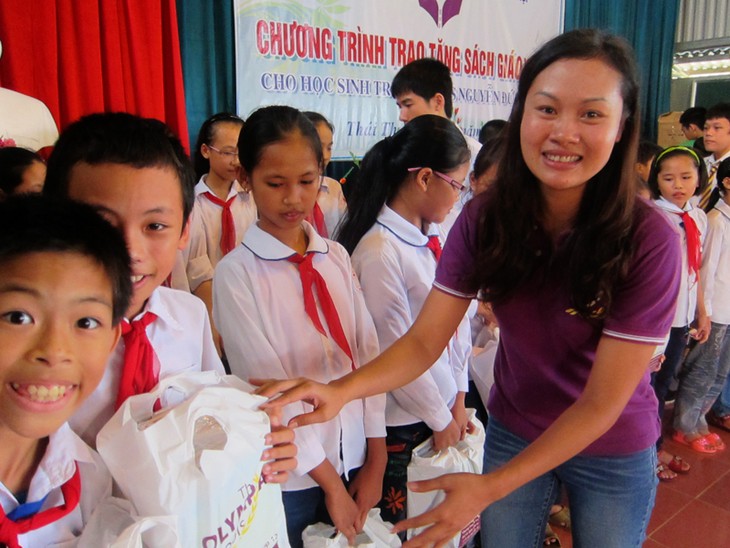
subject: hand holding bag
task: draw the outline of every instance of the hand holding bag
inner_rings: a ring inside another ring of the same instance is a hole
[[[354,548],[396,548],[401,546],[401,541],[397,535],[390,532],[393,525],[382,520],[379,509],[375,508],[370,510],[362,532],[356,536]],[[342,533],[336,532],[334,526],[322,523],[318,523],[305,528],[302,537],[304,548],[348,548],[347,538]]]
[[[268,416],[257,408],[265,399],[248,393],[250,387],[238,378],[211,372],[195,372],[165,378],[152,392],[129,397],[98,435],[97,448],[125,497],[132,503],[135,513],[140,516],[174,516],[181,546],[198,548],[239,547],[288,547],[280,486],[263,482],[261,455],[264,449],[264,437],[269,431]],[[153,413],[157,401],[162,402],[162,410]]]
[[[474,427],[472,432],[466,434],[465,439],[459,441],[456,445],[437,452],[433,451],[433,437],[429,438],[413,450],[412,457],[407,469],[408,482],[431,479],[449,473],[459,473],[463,472],[481,474],[483,465],[485,433],[482,423],[476,418],[474,409],[467,409],[469,420]],[[407,490],[407,512],[409,518],[422,514],[436,507],[446,498],[442,490],[418,493]],[[468,525],[445,546],[452,548],[461,548],[472,538],[476,535],[480,527],[478,514]],[[407,535],[409,539],[415,536],[426,528],[408,529]]]

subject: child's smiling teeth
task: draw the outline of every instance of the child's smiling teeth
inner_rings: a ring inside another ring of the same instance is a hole
[[[67,385],[32,385],[34,384],[25,385],[21,388],[20,383],[12,383],[13,389],[20,394],[35,402],[48,403],[54,402],[59,400],[65,396],[67,389]]]
[[[581,157],[577,155],[559,155],[546,153],[545,155],[548,160],[556,162],[562,162],[566,163],[578,161]]]
[[[136,283],[142,280],[144,276],[145,275],[132,275],[131,278],[132,283]]]

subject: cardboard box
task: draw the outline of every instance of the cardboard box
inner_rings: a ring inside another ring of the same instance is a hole
[[[669,146],[678,145],[687,140],[683,134],[679,120],[682,112],[669,112],[660,115],[658,119],[658,133],[657,142],[660,146],[665,148]]]

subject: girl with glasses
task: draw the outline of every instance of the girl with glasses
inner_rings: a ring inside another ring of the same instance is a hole
[[[469,168],[469,150],[465,140],[454,124],[445,118],[433,115],[423,115],[415,118],[394,135],[377,143],[365,156],[350,196],[349,209],[337,238],[352,255],[353,267],[359,278],[367,306],[376,326],[381,352],[406,333],[419,313],[433,283],[441,248],[441,235],[438,223],[442,222],[460,194]],[[384,479],[381,514],[385,520],[394,523],[406,517],[406,473],[412,450],[432,434],[436,450],[456,445],[467,429],[464,399],[468,384],[467,360],[471,350],[471,336],[468,321],[464,319],[444,350],[433,360],[430,368],[414,381],[387,394],[386,416],[388,460]]]

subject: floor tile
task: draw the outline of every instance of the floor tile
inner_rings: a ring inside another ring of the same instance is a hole
[[[691,547],[719,547],[728,546],[728,539],[730,539],[730,512],[699,500],[693,500],[673,519],[651,534],[651,539],[665,545],[670,548]]]

